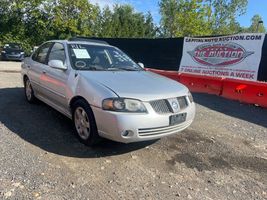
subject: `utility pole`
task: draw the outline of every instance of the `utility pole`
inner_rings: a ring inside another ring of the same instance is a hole
[[[257,28],[256,32],[258,33],[259,29],[259,25],[264,23],[263,22],[261,19],[259,22],[258,20]]]

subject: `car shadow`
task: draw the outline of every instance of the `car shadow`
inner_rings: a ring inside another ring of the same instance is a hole
[[[199,93],[193,93],[194,101],[199,104],[212,110],[214,110],[224,114],[250,122],[264,127],[267,127],[267,108],[257,107],[256,106],[247,104],[243,104],[238,101],[229,100],[219,96],[206,94]]]
[[[75,131],[72,124],[72,121],[55,110],[41,102],[32,105],[27,102],[24,97],[23,88],[4,88],[0,90],[0,122],[11,131],[26,141],[48,152],[70,157],[86,158],[107,157],[105,156],[119,155],[138,150],[157,142],[153,141],[125,144],[115,142],[103,139],[99,144],[93,147],[87,147],[79,142],[75,135]]]

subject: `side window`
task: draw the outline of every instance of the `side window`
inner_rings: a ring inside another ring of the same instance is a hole
[[[32,58],[34,61],[39,62],[45,64],[46,62],[47,54],[50,48],[51,44],[52,43],[47,43],[43,45],[37,50],[36,51],[33,55]]]
[[[50,52],[49,56],[48,61],[55,60],[61,60],[64,64],[66,59],[65,52],[63,44],[59,43],[55,43]]]

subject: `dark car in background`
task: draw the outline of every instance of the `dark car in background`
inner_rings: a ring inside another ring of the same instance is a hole
[[[6,43],[1,51],[1,60],[9,60],[22,61],[24,59],[25,55],[25,53],[23,49],[20,44],[16,43]]]

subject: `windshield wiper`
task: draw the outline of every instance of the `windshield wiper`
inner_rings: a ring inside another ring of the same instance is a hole
[[[138,71],[133,69],[127,68],[108,68],[107,71]]]
[[[107,71],[120,71],[122,69],[118,68],[107,68]]]
[[[98,69],[94,67],[88,67],[84,68],[77,68],[77,70],[88,71],[104,71],[104,69]]]
[[[128,67],[127,66],[125,67],[118,67],[118,69],[128,71],[140,71],[140,69],[138,68],[130,67],[132,66]]]

